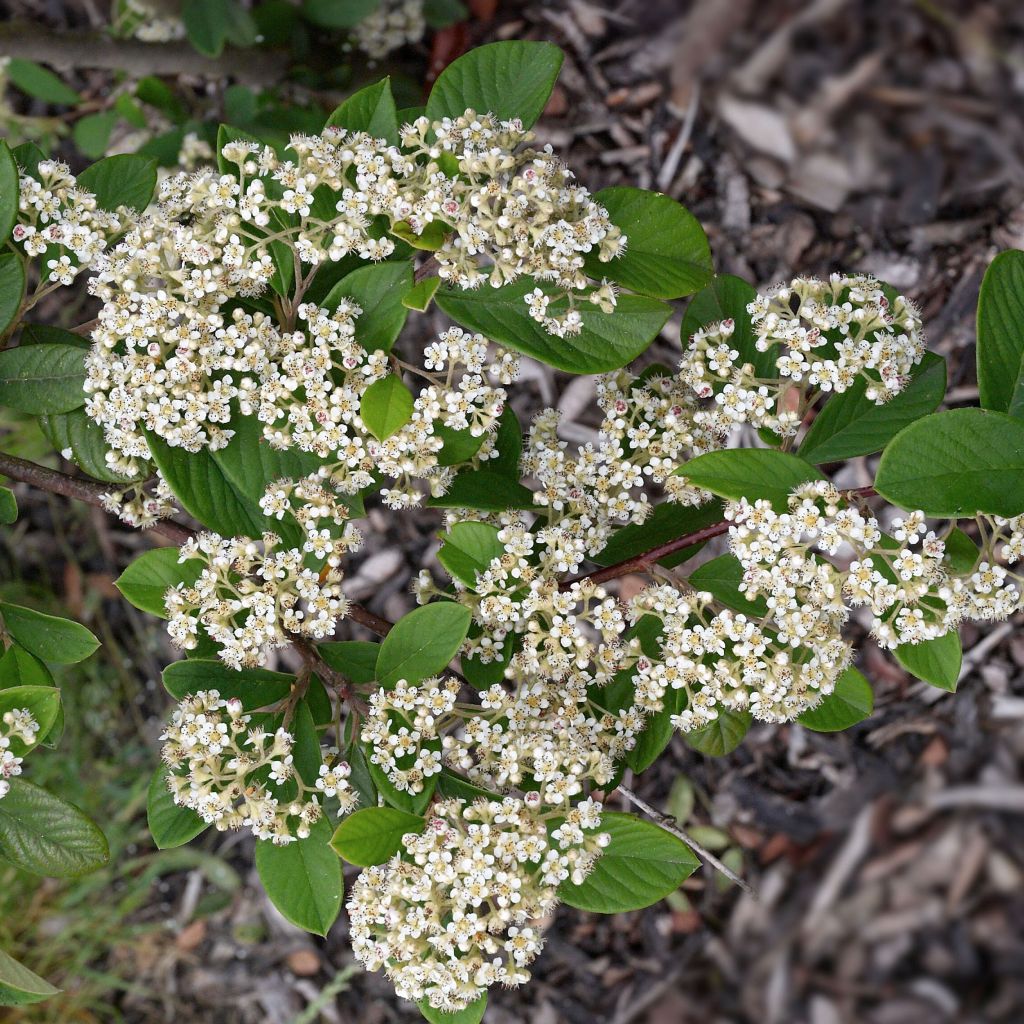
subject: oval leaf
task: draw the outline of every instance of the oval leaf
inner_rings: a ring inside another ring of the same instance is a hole
[[[397,375],[392,374],[373,383],[363,394],[360,405],[360,416],[364,424],[373,436],[382,441],[394,434],[411,419],[414,406],[414,399],[412,394]]]
[[[962,649],[959,635],[954,629],[940,637],[916,644],[902,644],[895,648],[894,654],[901,665],[914,676],[938,688],[955,693],[958,684],[962,666]]]
[[[7,631],[24,648],[44,661],[62,664],[72,664],[84,660],[98,648],[99,642],[91,632],[79,623],[39,612],[22,606],[0,602],[0,609]]]
[[[147,819],[150,832],[157,848],[161,850],[171,849],[184,845],[207,829],[209,825],[193,810],[176,804],[167,784],[167,768],[161,765],[154,774],[147,793]]]
[[[734,500],[745,498],[751,502],[760,499],[767,499],[777,511],[784,511],[788,506],[789,495],[799,485],[808,481],[826,479],[818,469],[797,456],[770,449],[739,448],[710,452],[686,463],[677,470],[677,475],[685,476],[689,482],[722,497]]]
[[[352,864],[363,867],[384,863],[401,850],[403,836],[410,833],[421,833],[426,825],[426,819],[391,807],[372,807],[359,810],[349,816],[339,825],[330,843],[337,854]]]
[[[1024,250],[1010,250],[998,254],[986,270],[981,286],[977,311],[977,374],[980,402],[983,407],[1009,413],[1017,417],[1024,416]]]
[[[797,719],[804,727],[817,732],[831,732],[843,730],[869,717],[873,709],[873,695],[870,684],[864,676],[851,666],[845,670],[837,681],[833,693],[823,698],[817,706],[802,713]]]
[[[37,1003],[61,992],[0,949],[0,1006],[21,1006]]]
[[[442,672],[457,653],[468,631],[471,617],[469,610],[451,601],[440,601],[416,609],[401,618],[383,640],[377,662],[377,679],[383,687],[392,687],[401,679],[413,683]]]
[[[601,831],[611,835],[611,841],[584,882],[578,886],[569,881],[563,882],[558,891],[563,902],[577,909],[606,914],[640,909],[650,906],[676,890],[699,865],[699,860],[683,842],[660,827],[629,814],[606,811],[602,816]]]

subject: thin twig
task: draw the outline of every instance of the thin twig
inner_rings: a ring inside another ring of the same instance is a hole
[[[652,807],[630,789],[620,784],[617,789],[631,802],[654,820],[663,828],[681,840],[697,854],[754,899],[758,898],[754,889],[720,860],[685,832],[675,819],[660,812]]]
[[[414,283],[418,284],[425,279],[433,275],[438,268],[439,264],[435,255],[431,255],[422,265],[415,270],[414,275]]]

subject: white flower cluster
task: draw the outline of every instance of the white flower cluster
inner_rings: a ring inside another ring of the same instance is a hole
[[[35,743],[39,730],[38,724],[27,708],[7,710],[0,718],[0,800],[10,792],[10,779],[22,773],[23,758],[14,755],[11,748],[12,738],[30,746]]]
[[[356,799],[347,782],[347,765],[322,769],[315,793],[298,777],[293,764],[294,737],[282,727],[269,734],[244,713],[241,700],[223,700],[217,690],[209,690],[186,697],[175,710],[162,737],[162,757],[168,768],[168,785],[176,804],[190,808],[220,831],[248,828],[256,838],[283,846],[309,835],[311,826],[323,815],[318,795],[338,796],[344,813],[355,807]]]
[[[866,397],[881,405],[906,388],[910,372],[925,354],[920,315],[911,302],[900,294],[891,303],[882,286],[871,277],[834,274],[826,281],[803,277],[759,295],[748,306],[759,352],[770,353],[778,376],[758,377],[751,362],[739,363],[740,353],[732,341],[737,325],[729,319],[694,332],[680,365],[682,377],[701,398],[713,398],[724,417],[732,424],[747,423],[791,437],[798,431],[804,413],[824,392],[845,392],[863,378]]]
[[[118,33],[131,36],[144,42],[155,43],[164,43],[184,39],[186,35],[186,27],[181,17],[172,12],[174,6],[154,0],[122,0],[121,4],[115,5],[115,16],[112,28]]]
[[[536,138],[517,121],[501,121],[493,115],[467,110],[463,116],[432,123],[425,116],[402,128],[402,143],[427,161],[428,176],[420,197],[411,197],[401,212],[413,231],[420,234],[435,220],[452,231],[437,253],[441,278],[462,288],[477,288],[486,280],[495,288],[527,275],[555,289],[536,289],[525,297],[531,315],[548,333],[561,337],[580,332],[583,319],[574,304],[574,293],[586,294],[587,299],[609,313],[615,306],[615,291],[605,282],[592,289],[583,260],[592,251],[605,263],[624,252],[627,239],[610,220],[607,210],[595,202],[548,146],[543,149],[521,148]],[[452,162],[457,174],[444,170],[443,157]]]
[[[365,869],[354,884],[348,904],[354,955],[370,970],[384,969],[402,998],[428,1001],[432,1007],[449,1013],[464,1009],[494,984],[517,986],[529,980],[528,968],[541,950],[544,938],[531,922],[551,911],[557,903],[556,889],[565,879],[581,885],[609,837],[600,831],[602,805],[590,800],[579,803],[548,836],[547,820],[552,816],[539,814],[534,794],[523,800],[509,797],[499,802],[448,800],[435,804],[423,834],[409,833],[402,838],[403,851],[383,865]]]
[[[320,639],[333,633],[336,622],[347,614],[348,602],[341,592],[341,572],[329,565],[319,573],[303,565],[303,551],[281,548],[278,536],[266,533],[260,542],[247,538],[226,539],[207,531],[181,545],[179,562],[201,561],[204,566],[191,585],[180,583],[165,593],[169,637],[177,646],[190,651],[198,645],[203,630],[217,644],[219,657],[235,670],[262,665],[268,650],[284,646],[296,635]]]
[[[158,471],[151,480],[132,483],[122,486],[113,485],[110,490],[101,495],[102,507],[109,513],[117,516],[128,525],[140,529],[149,528],[159,520],[173,514],[177,508],[174,493]]]
[[[813,645],[810,640],[840,626],[847,616],[846,604],[871,608],[873,637],[884,648],[936,639],[966,620],[1004,619],[1021,608],[1021,577],[995,562],[996,553],[1013,564],[1024,551],[1020,518],[1009,520],[989,519],[986,547],[970,568],[958,572],[948,559],[946,541],[927,527],[924,513],[918,511],[894,522],[893,537],[885,537],[876,518],[851,507],[841,507],[841,494],[828,482],[814,482],[797,489],[790,499],[788,512],[776,513],[766,501],[740,501],[726,511],[735,524],[730,530],[730,547],[744,567],[743,585],[747,598],[765,597],[781,641],[794,648]],[[835,557],[842,549],[853,553],[848,570],[840,571],[816,552]]]
[[[95,195],[80,187],[66,164],[48,159],[40,161],[34,173],[21,173],[19,184],[19,212],[11,237],[29,257],[46,257],[41,274],[43,281],[35,298],[56,287],[71,285],[79,273],[88,268],[103,254],[109,241],[123,227],[123,217],[98,207]]]
[[[424,15],[424,0],[381,0],[376,8],[353,27],[353,38],[357,46],[371,59],[378,60],[408,44],[418,42],[426,32],[426,21]]]
[[[440,772],[442,767],[440,729],[455,706],[460,684],[454,679],[443,680],[427,679],[414,686],[400,679],[392,689],[381,688],[370,696],[369,705],[360,740],[371,749],[369,760],[380,768],[398,791],[414,794],[422,793],[426,781]]]

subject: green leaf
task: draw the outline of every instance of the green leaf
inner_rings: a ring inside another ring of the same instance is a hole
[[[382,81],[355,92],[336,108],[327,120],[325,127],[337,126],[352,132],[366,132],[375,138],[382,138],[392,145],[399,145],[399,124],[389,76]]]
[[[78,186],[95,194],[98,206],[113,212],[121,205],[141,212],[147,208],[152,198],[157,178],[156,165],[153,160],[133,154],[123,154],[109,157],[92,164],[78,176]]]
[[[145,552],[133,560],[115,582],[115,586],[133,606],[161,618],[167,618],[164,599],[167,590],[182,583],[190,587],[200,575],[204,564],[198,559],[191,559],[180,563],[178,548],[162,547]]]
[[[663,708],[648,717],[632,749],[628,751],[625,759],[628,766],[636,773],[641,773],[651,766],[668,746],[677,730],[671,719],[685,708],[686,700],[685,691],[669,688],[663,696]]]
[[[364,424],[373,436],[382,441],[394,434],[412,418],[414,403],[413,395],[397,375],[392,374],[373,383],[363,394],[360,405],[360,416]]]
[[[628,238],[626,252],[611,261],[602,262],[594,251],[585,258],[586,272],[594,279],[607,278],[633,291],[656,298],[673,299],[692,294],[707,285],[714,273],[708,239],[697,219],[679,203],[664,194],[631,187],[611,187],[598,192],[592,199],[608,210],[611,220]]]
[[[1009,518],[1024,512],[1024,422],[1000,412],[968,408],[936,413],[916,421],[896,435],[883,452],[876,475],[875,489],[890,502],[908,510],[921,509],[929,516],[947,518],[970,517],[980,512]]]
[[[423,312],[427,310],[432,302],[440,284],[440,277],[435,276],[425,278],[417,283],[413,287],[405,296],[402,301],[403,305],[408,309]]]
[[[538,359],[556,368],[579,374],[602,373],[623,367],[646,350],[667,321],[672,309],[663,302],[642,296],[621,295],[614,313],[606,314],[584,300],[579,307],[583,324],[580,334],[561,338],[548,334],[543,326],[530,317],[525,297],[537,287],[552,293],[552,289],[524,276],[515,283],[495,289],[488,287],[472,290],[446,289],[438,291],[435,300],[439,308],[465,328],[481,334],[502,345]],[[566,309],[565,301],[556,301],[548,309],[554,314]]]
[[[389,232],[392,236],[400,239],[413,248],[422,251],[435,252],[442,248],[450,231],[449,225],[436,219],[427,223],[421,231],[417,232],[408,221],[402,220],[391,225]]]
[[[147,433],[147,439],[153,460],[183,508],[208,528],[226,537],[238,536],[259,537],[268,530],[284,536],[287,521],[271,520],[262,513],[257,498],[250,495],[226,470],[224,462],[230,463],[231,456],[226,454],[227,449],[214,453],[204,450],[194,453],[171,447],[154,435]],[[245,454],[258,456],[266,445],[246,450]]]
[[[329,28],[351,28],[377,10],[380,0],[327,0],[303,0],[302,13],[305,18],[318,25]]]
[[[218,659],[193,658],[173,662],[164,669],[162,677],[164,688],[178,701],[202,691],[217,690],[223,700],[238,698],[247,712],[272,705],[288,696],[295,681],[295,676],[264,669],[235,670]]]
[[[736,749],[748,731],[751,723],[751,715],[746,712],[740,712],[719,708],[717,719],[702,728],[683,734],[686,742],[691,748],[707,756],[716,757],[727,755]]]
[[[475,522],[456,523],[448,532],[442,535],[443,544],[437,555],[439,561],[453,578],[459,580],[472,590],[476,587],[476,575],[486,570],[492,559],[499,557],[504,553],[504,547],[498,539],[498,529],[490,524]]]
[[[33,61],[20,58],[11,58],[4,69],[7,80],[22,91],[49,104],[64,105],[77,105],[81,100],[80,95],[64,83],[57,75]]]
[[[0,403],[22,412],[39,415],[68,412],[83,405],[85,400],[83,388],[86,375],[84,365],[85,350],[76,344],[58,343],[24,344],[0,352]]]
[[[404,325],[409,312],[401,302],[413,285],[411,264],[407,261],[387,261],[359,268],[349,274],[332,287],[321,305],[333,312],[343,296],[355,301],[363,311],[355,322],[355,340],[367,350],[380,350],[389,353]]]
[[[767,601],[762,595],[752,602],[740,592],[743,574],[743,567],[733,554],[726,553],[708,561],[697,568],[689,577],[689,582],[696,590],[711,593],[715,599],[732,609],[741,612],[751,618],[759,619],[768,613]]]
[[[77,408],[70,412],[40,416],[38,421],[43,432],[55,449],[94,479],[126,485],[127,479],[108,468],[105,457],[108,450],[104,437],[103,428],[88,417],[83,408]]]
[[[55,877],[76,877],[104,866],[109,861],[109,851],[105,837],[95,824],[75,806],[20,778],[10,779],[10,790],[0,803],[0,852],[16,866],[32,873]]]
[[[372,807],[359,810],[349,816],[339,825],[331,841],[331,846],[338,855],[354,865],[365,867],[384,863],[402,849],[402,837],[409,833],[421,833],[426,825],[425,819],[391,807]]]
[[[61,992],[0,949],[0,1006],[22,1006],[40,1002]]]
[[[376,680],[376,668],[380,647],[380,643],[363,641],[342,641],[338,642],[317,644],[317,652],[329,666],[340,672],[348,679],[357,684],[365,684]]]
[[[830,397],[816,417],[799,447],[799,456],[815,464],[838,461],[879,451],[904,427],[935,410],[941,404],[946,388],[946,364],[942,357],[929,352],[912,372],[911,381],[905,389],[885,404],[879,406],[866,397],[867,381],[861,376],[847,392]]]
[[[962,530],[958,528],[954,528],[945,539],[945,556],[954,572],[960,574],[972,572],[980,558],[980,552],[975,542]]]
[[[13,491],[5,487],[0,487],[0,524],[8,525],[13,523],[17,520],[18,512],[17,500]]]
[[[0,140],[0,245],[9,238],[19,210],[20,192],[19,181],[20,177],[16,161],[6,141]]]
[[[492,113],[502,120],[517,118],[529,129],[539,117],[549,98],[564,58],[562,51],[552,44],[540,42],[506,41],[477,47],[455,60],[438,77],[427,100],[426,113],[431,120],[461,116],[468,107],[479,113]]]
[[[610,565],[630,558],[673,540],[697,531],[720,521],[724,515],[720,502],[711,502],[699,507],[684,506],[665,501],[657,505],[645,521],[640,524],[630,524],[616,530],[608,544],[594,559],[600,565]],[[703,546],[697,543],[658,560],[658,564],[670,568],[678,565],[692,557]]]
[[[0,337],[15,323],[20,310],[26,284],[24,265],[19,255],[13,251],[0,254]]]
[[[252,46],[256,40],[257,29],[251,15],[234,0],[184,0],[181,13],[189,41],[199,53],[212,58],[219,56],[226,42],[241,47]]]
[[[78,149],[87,157],[94,160],[101,158],[106,152],[109,145],[111,133],[120,118],[115,111],[105,111],[84,116],[76,122],[72,131],[73,140]]]
[[[873,709],[873,695],[870,684],[864,676],[853,667],[848,667],[838,679],[833,693],[822,698],[818,705],[800,714],[797,719],[804,727],[817,732],[831,732],[843,730],[869,717]]]
[[[809,481],[826,479],[818,469],[797,456],[769,449],[740,448],[711,452],[686,462],[677,472],[692,484],[710,491],[718,496],[734,500],[744,497],[752,502],[758,499],[767,499],[777,511],[787,510],[789,494],[801,484]]]
[[[501,512],[511,509],[533,509],[533,492],[516,480],[490,469],[464,470],[455,477],[445,494],[428,499],[427,507],[462,508]]]
[[[650,906],[676,890],[701,863],[683,842],[660,827],[629,814],[606,811],[602,816],[601,831],[611,835],[611,841],[586,879],[578,886],[567,880],[559,888],[558,893],[563,903],[581,910],[608,914],[640,909]]]
[[[1017,417],[1024,416],[1024,250],[1008,250],[997,255],[988,267],[981,285],[977,313],[977,375],[981,405],[985,408],[1001,411]]]
[[[423,780],[423,789],[418,793],[412,794],[404,790],[398,790],[380,767],[372,762],[367,754],[364,759],[374,787],[389,806],[412,815],[422,816],[430,803],[438,780],[437,774]]]
[[[147,796],[147,818],[149,830],[158,849],[165,850],[179,847],[187,843],[207,829],[209,825],[194,811],[189,808],[176,804],[167,784],[167,766],[161,766],[155,771],[149,786]]]
[[[756,376],[771,378],[779,376],[774,360],[778,357],[776,351],[759,352],[756,348],[756,338],[751,319],[746,306],[756,298],[757,292],[749,283],[734,275],[720,274],[692,298],[686,310],[681,326],[681,340],[684,348],[688,347],[690,338],[698,329],[729,319],[734,320],[735,328],[729,343],[740,353],[738,362],[753,364]]]
[[[24,648],[44,661],[62,664],[71,664],[79,662],[90,656],[99,647],[99,642],[91,632],[79,623],[39,612],[29,608],[0,601],[0,610],[8,633]]]
[[[899,663],[914,676],[938,688],[951,692],[956,692],[962,666],[962,650],[960,638],[956,630],[951,630],[942,636],[916,644],[903,644],[895,647],[894,654]]]
[[[39,685],[21,685],[0,689],[0,720],[7,712],[21,709],[26,710],[35,720],[39,727],[36,741],[28,744],[18,737],[11,737],[10,742],[10,749],[14,755],[21,756],[33,749],[49,732],[57,720],[60,711],[61,701],[60,691],[53,686]]]
[[[43,662],[16,643],[12,643],[0,659],[0,689],[7,689],[12,687],[25,685],[50,687],[54,686],[53,676]]]
[[[486,992],[468,1006],[461,1010],[453,1013],[438,1010],[430,1006],[428,1000],[421,1000],[416,1003],[424,1019],[430,1024],[481,1024],[487,1005],[487,994]]]
[[[256,847],[255,863],[259,877],[272,903],[287,920],[298,927],[324,937],[337,917],[342,905],[343,887],[341,864],[330,845],[331,829],[325,818],[312,825],[309,837],[280,847],[269,841],[259,841]]]
[[[442,672],[457,653],[468,631],[471,615],[467,608],[450,601],[439,601],[413,610],[401,618],[382,641],[377,663],[377,678],[382,687],[392,687],[401,679],[414,683]]]
[[[470,461],[477,453],[483,444],[486,435],[475,437],[468,428],[456,431],[444,425],[442,421],[436,419],[433,423],[433,434],[442,439],[443,443],[442,447],[437,453],[438,464],[442,466],[462,465]]]

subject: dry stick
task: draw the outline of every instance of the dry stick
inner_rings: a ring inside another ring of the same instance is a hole
[[[627,799],[653,819],[663,828],[681,840],[695,852],[754,899],[759,898],[751,886],[683,830],[675,819],[657,811],[631,790],[620,784],[618,789]]]

